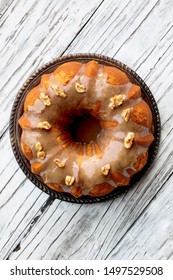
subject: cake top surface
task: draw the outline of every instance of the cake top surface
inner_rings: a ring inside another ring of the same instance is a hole
[[[105,183],[109,184],[115,188],[117,185],[115,178],[117,174],[129,179],[134,172],[138,171],[139,167],[134,167],[140,156],[146,164],[146,156],[149,146],[153,140],[153,136],[151,132],[152,120],[152,114],[148,104],[142,99],[140,87],[132,83],[124,72],[114,67],[102,65],[95,61],[91,61],[85,64],[74,61],[62,64],[52,73],[43,75],[39,85],[31,90],[27,96],[24,105],[24,113],[20,119],[19,123],[23,129],[21,139],[26,155],[26,146],[29,152],[29,158],[33,172],[39,173],[47,184],[58,184],[65,192],[69,192],[73,186],[80,186],[83,194],[89,194],[94,186]],[[73,122],[74,117],[83,115],[87,113],[100,121],[101,130],[96,139],[88,143],[75,142],[69,130],[69,124]]]

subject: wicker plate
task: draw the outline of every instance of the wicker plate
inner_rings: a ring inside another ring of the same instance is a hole
[[[118,196],[126,191],[140,181],[143,176],[149,171],[156,156],[159,147],[160,137],[160,118],[158,108],[153,96],[151,92],[147,86],[141,78],[132,70],[128,67],[122,63],[114,59],[105,56],[93,54],[75,54],[58,58],[46,64],[42,67],[33,73],[25,83],[17,95],[12,108],[10,120],[10,138],[13,151],[15,157],[20,167],[27,177],[38,187],[43,191],[54,198],[57,198],[61,200],[76,203],[90,203],[101,202],[112,198]],[[114,66],[125,72],[128,76],[131,81],[141,87],[142,95],[144,99],[150,107],[153,115],[154,135],[155,139],[149,149],[149,154],[148,161],[146,165],[142,170],[132,177],[130,185],[122,187],[119,187],[109,194],[105,195],[101,197],[95,197],[83,196],[79,198],[73,198],[70,194],[57,192],[51,189],[43,183],[42,179],[39,175],[33,174],[30,170],[30,164],[24,156],[20,148],[20,141],[21,129],[18,124],[18,120],[23,113],[23,106],[25,98],[28,92],[40,82],[40,79],[43,74],[52,72],[60,65],[65,62],[74,61],[87,62],[93,59],[97,61],[102,64],[110,66]]]

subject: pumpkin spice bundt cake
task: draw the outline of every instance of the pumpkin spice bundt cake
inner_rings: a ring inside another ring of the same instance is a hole
[[[30,162],[32,172],[40,175],[47,186],[56,191],[68,193],[77,198],[83,195],[96,196],[102,196],[111,192],[119,186],[123,186],[128,185],[132,176],[143,168],[147,162],[148,154],[148,148],[154,139],[151,129],[152,123],[152,114],[148,105],[141,96],[141,91],[139,86],[132,83],[129,79],[126,74],[117,68],[103,65],[93,60],[86,63],[74,62],[68,62],[61,65],[52,73],[42,75],[40,84],[32,89],[27,95],[24,104],[24,111],[19,120],[19,124],[22,129],[21,140],[21,149],[24,155]]]

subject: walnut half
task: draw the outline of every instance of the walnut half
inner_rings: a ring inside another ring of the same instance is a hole
[[[65,92],[57,86],[54,86],[52,87],[55,92],[56,96],[58,96],[62,98],[66,98],[67,96]]]
[[[43,151],[38,151],[37,154],[37,158],[42,159],[44,159],[46,157],[46,153]]]
[[[37,142],[35,145],[35,149],[38,153],[38,151],[42,151],[43,149],[43,148],[40,142]]]
[[[85,93],[86,91],[86,90],[85,86],[77,82],[75,84],[75,88],[78,93]]]
[[[123,102],[125,98],[125,95],[121,94],[117,95],[113,96],[115,97],[110,98],[109,108],[113,110],[114,109],[121,105],[122,105]]]
[[[132,108],[128,108],[124,110],[123,109],[121,116],[122,114],[122,116],[126,122],[129,120],[131,111],[132,111]]]
[[[68,186],[70,186],[74,183],[75,179],[73,176],[66,176],[65,179],[65,184]]]
[[[65,163],[59,160],[60,159],[56,159],[55,158],[54,163],[60,167],[61,168],[65,167]]]
[[[106,176],[107,176],[110,170],[110,164],[107,164],[101,168],[102,174]]]
[[[40,95],[40,99],[43,103],[45,106],[50,106],[51,104],[51,102],[49,96],[47,95],[43,92],[41,92]]]
[[[44,121],[39,123],[38,122],[37,128],[49,130],[51,127],[50,123],[46,121]]]
[[[134,140],[134,133],[132,132],[128,132],[127,135],[124,140],[124,147],[128,149],[131,148],[132,145]]]

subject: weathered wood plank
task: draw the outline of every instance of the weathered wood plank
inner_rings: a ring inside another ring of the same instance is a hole
[[[0,17],[2,17],[2,16],[6,11],[8,9],[12,2],[12,0],[0,0]]]
[[[72,43],[67,51],[69,54],[71,51],[76,52],[91,52],[100,53],[112,57],[116,56],[116,58],[132,67],[133,62],[137,62],[139,57],[145,52],[149,46],[155,43],[148,40],[148,46],[140,41],[142,40],[149,39],[149,35],[147,21],[148,16],[151,20],[153,12],[160,10],[159,1],[149,1],[149,0],[141,2],[135,0],[131,1],[123,1],[115,3],[108,0],[103,3],[99,10],[91,20],[90,25],[85,28],[81,34]],[[140,27],[144,34],[138,39],[134,36],[141,33],[137,31]],[[158,29],[157,29],[155,38],[158,40]],[[126,47],[126,45],[130,47],[124,51],[124,47]],[[145,30],[144,25],[146,25],[147,32],[144,32]],[[99,16],[104,13],[104,18]],[[132,48],[129,44],[133,44]],[[91,41],[88,45],[87,43]],[[121,55],[122,51],[124,53]]]
[[[173,175],[166,182],[166,187],[163,187],[161,191],[157,195],[156,199],[149,206],[146,210],[144,214],[140,216],[140,217],[134,225],[128,232],[115,248],[111,251],[109,255],[109,259],[173,259],[173,238],[172,234],[173,230],[173,211],[172,204],[173,196],[172,198],[173,191],[172,193]],[[171,160],[171,164],[173,164],[173,157]],[[126,250],[122,249],[126,247]]]

